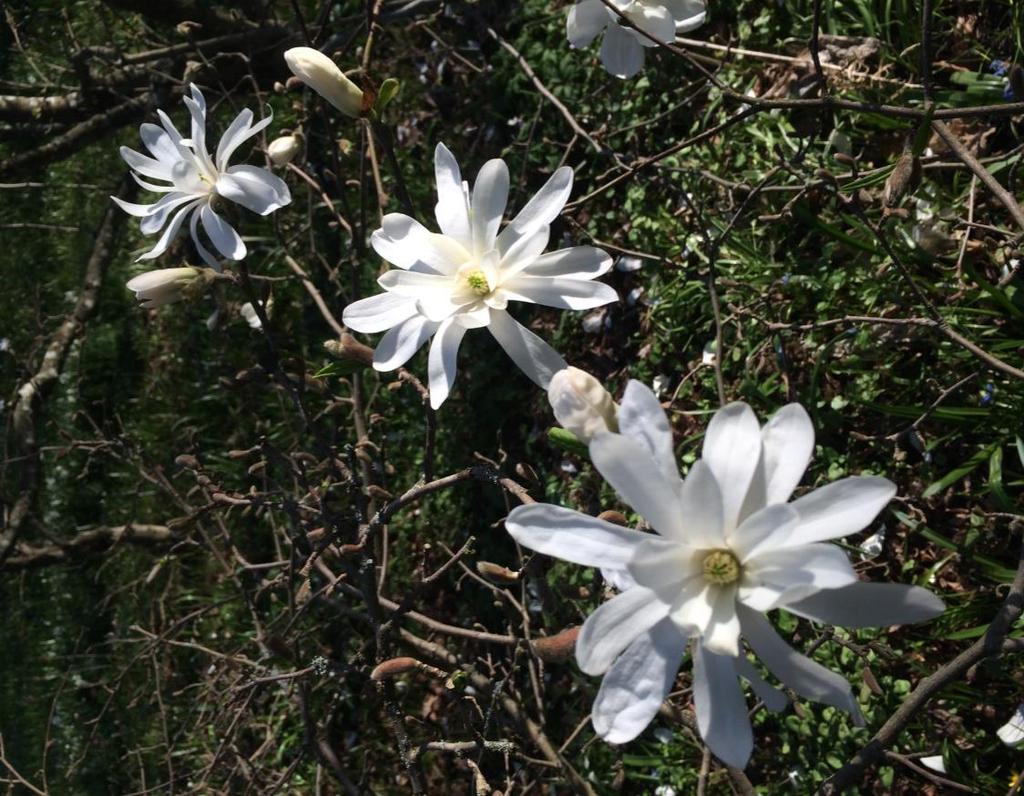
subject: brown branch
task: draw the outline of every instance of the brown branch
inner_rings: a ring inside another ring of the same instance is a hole
[[[11,413],[10,438],[12,449],[20,456],[19,495],[7,514],[7,524],[0,532],[0,567],[12,552],[35,501],[40,473],[39,449],[37,424],[39,410],[56,386],[73,343],[82,335],[84,327],[95,311],[108,266],[113,256],[115,236],[128,216],[111,202],[107,206],[96,236],[92,252],[86,265],[83,287],[76,304],[53,335],[35,372],[19,386]],[[126,178],[119,192],[120,198],[130,201],[135,197],[136,184]]]
[[[15,551],[3,565],[6,570],[22,570],[63,563],[77,563],[89,555],[110,551],[120,545],[129,544],[144,547],[162,547],[176,540],[176,536],[166,525],[129,525],[99,527],[77,533],[65,542],[42,546],[16,545]]]

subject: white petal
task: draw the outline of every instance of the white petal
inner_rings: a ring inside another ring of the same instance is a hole
[[[666,602],[674,603],[679,600],[680,595],[692,588],[690,582],[696,579],[703,580],[701,567],[702,555],[687,547],[655,535],[648,535],[647,539],[637,547],[626,571],[635,583],[658,592]]]
[[[417,263],[425,265],[431,270],[443,274],[454,274],[462,264],[470,259],[470,253],[455,238],[431,232],[414,219],[404,214],[394,213],[383,216],[381,228],[371,236],[371,244],[377,253],[387,261],[403,269],[414,269]]]
[[[737,526],[742,508],[761,455],[761,428],[751,408],[742,402],[734,402],[718,410],[708,425],[703,446],[703,458],[711,468],[722,493],[725,529],[727,533]]]
[[[815,490],[790,504],[800,515],[799,522],[786,541],[786,545],[793,546],[842,537],[860,531],[870,524],[896,493],[896,485],[884,478],[872,476],[855,476],[842,479]]]
[[[691,468],[680,489],[680,512],[682,516],[688,543],[695,548],[712,549],[719,549],[727,546],[723,526],[723,509],[721,491],[710,468],[704,460],[698,460]]]
[[[587,46],[611,23],[611,16],[607,7],[599,0],[582,0],[569,9],[566,26],[567,38],[571,45],[576,48],[582,48]]]
[[[217,250],[225,257],[236,261],[244,258],[246,254],[246,247],[236,230],[232,227],[213,211],[209,203],[202,206],[200,213],[203,227]]]
[[[997,730],[997,735],[1004,744],[1011,747],[1018,747],[1024,740],[1024,704],[1021,704],[1017,709],[1009,721]]]
[[[739,527],[726,535],[730,547],[734,551],[741,562],[745,562],[762,551],[771,551],[779,547],[779,542],[783,541],[791,535],[799,520],[799,513],[788,504],[776,504],[764,508],[744,520]]]
[[[613,664],[604,677],[592,709],[592,719],[595,731],[609,743],[622,744],[634,739],[648,726],[673,686],[688,640],[672,621],[666,618],[658,622],[645,633],[639,636]]]
[[[123,210],[130,215],[137,217],[144,218],[151,215],[157,203],[145,204],[138,204],[125,201],[116,196],[111,195],[110,198]]]
[[[527,376],[543,389],[547,389],[552,376],[567,365],[560,355],[540,338],[513,319],[505,310],[492,310],[490,323],[488,329],[507,354]]]
[[[674,451],[674,443],[671,429],[666,414],[654,393],[644,383],[631,379],[627,385],[617,415],[617,420],[620,433],[645,445],[668,484],[677,489],[681,488],[681,481]]]
[[[470,228],[468,198],[464,189],[460,170],[457,162],[452,154],[443,143],[439,143],[435,150],[435,173],[438,196],[438,201],[435,207],[435,214],[439,227],[444,234],[455,239],[466,249],[472,248],[472,234]]]
[[[747,681],[756,695],[768,709],[774,712],[782,711],[789,703],[789,699],[782,691],[768,683],[761,675],[753,664],[745,656],[740,656],[735,659],[736,669],[739,675]]]
[[[139,256],[137,260],[148,260],[157,258],[164,253],[171,242],[177,235],[187,215],[198,207],[202,200],[197,200],[181,207],[173,217],[154,247],[149,251]]]
[[[529,235],[523,235],[502,255],[499,268],[502,282],[503,282],[529,268],[537,259],[547,246],[550,234],[550,227],[542,226]]]
[[[735,584],[721,585],[708,583],[700,574],[682,585],[677,594],[671,617],[681,626],[691,627],[702,638],[709,649],[717,653],[735,656],[739,654],[739,640],[740,626],[736,611],[737,588]]]
[[[226,173],[221,173],[216,182],[216,191],[223,197],[239,204],[260,215],[267,215],[291,202],[290,192],[286,183],[266,169],[248,165],[231,166]]]
[[[752,730],[748,719],[745,699],[737,678],[734,658],[716,654],[706,649],[698,640],[693,646],[693,692],[697,722],[701,736],[713,754],[726,764],[741,769],[745,767],[752,752],[753,744]]]
[[[589,448],[593,464],[624,500],[646,519],[654,529],[664,536],[685,544],[689,542],[679,500],[678,481],[670,482],[644,442],[620,434],[596,433]]]
[[[583,310],[605,305],[618,300],[618,295],[615,290],[606,284],[562,278],[536,277],[519,275],[501,284],[501,290],[507,295],[509,300],[529,302],[557,308],[573,310]]]
[[[787,604],[786,610],[817,622],[853,629],[869,627],[883,627],[927,621],[940,615],[945,609],[944,603],[938,596],[923,588],[901,584],[857,582],[841,588],[820,591],[800,601]]]
[[[176,192],[169,192],[153,205],[148,206],[149,211],[139,227],[143,234],[153,234],[163,228],[173,211],[188,202],[193,201],[198,197],[193,195]],[[125,203],[118,201],[119,205],[126,210]]]
[[[814,449],[814,430],[810,419],[803,407],[795,403],[782,408],[772,416],[761,432],[764,459],[766,504],[783,503],[788,501],[806,469]]]
[[[631,11],[627,15],[635,25],[659,41],[667,43],[674,41],[676,30],[675,21],[667,9],[661,5],[649,5],[636,3]],[[645,36],[632,32],[643,47],[656,47],[656,43]]]
[[[779,637],[762,614],[740,605],[739,610],[743,635],[755,653],[772,674],[803,697],[832,706],[852,714],[856,723],[863,724],[863,718],[849,683],[844,678],[794,650]]]
[[[149,123],[140,125],[140,134],[145,146],[156,159],[167,166],[172,167],[181,159],[178,147],[167,132],[160,126]]]
[[[173,181],[171,167],[167,164],[142,154],[126,146],[122,146],[119,151],[126,163],[136,172],[141,175],[169,182]]]
[[[450,319],[443,322],[438,329],[430,348],[428,362],[429,391],[431,407],[436,410],[447,398],[457,373],[457,356],[460,343],[466,331],[465,327]]]
[[[560,277],[585,280],[593,279],[609,271],[613,263],[612,258],[603,250],[588,246],[579,246],[560,250],[542,255],[532,262],[525,271],[525,275],[534,276]]]
[[[373,369],[380,371],[394,370],[407,362],[438,328],[438,324],[418,315],[391,328],[383,337],[374,351]]]
[[[508,200],[509,186],[509,172],[506,164],[501,159],[493,159],[486,162],[480,170],[475,181],[472,195],[470,219],[473,241],[473,252],[480,257],[493,249]]]
[[[856,583],[857,579],[845,551],[834,545],[821,543],[757,554],[744,565],[740,601],[757,611],[766,611],[801,600],[822,590],[833,590]]]
[[[193,212],[190,217],[190,236],[197,251],[204,262],[212,268],[220,271],[222,267],[216,256],[203,244],[198,228],[198,223],[200,220],[201,212]]]
[[[359,300],[347,306],[343,313],[343,324],[356,331],[367,333],[381,332],[403,322],[417,313],[416,300],[386,292]]]
[[[617,23],[608,26],[602,45],[600,55],[601,60],[607,72],[617,77],[625,79],[636,75],[642,67],[644,62],[644,48],[632,33]]]
[[[699,28],[706,20],[706,3],[702,0],[661,0],[675,21],[677,33],[683,33]]]
[[[379,285],[394,294],[410,298],[421,299],[436,293],[447,296],[451,293],[452,281],[449,277],[437,274],[397,269],[392,269],[381,275],[377,280]]]
[[[217,173],[215,165],[209,155],[206,143],[205,130],[206,102],[198,88],[193,83],[191,86],[193,97],[184,97],[183,100],[191,115],[191,146],[194,156],[208,176],[212,176]]]
[[[550,225],[563,209],[571,193],[573,184],[573,170],[569,167],[563,166],[556,170],[543,186],[527,203],[500,234],[496,242],[496,249],[504,255],[521,236],[533,234],[540,227]]]
[[[506,529],[521,545],[542,554],[585,566],[624,570],[640,545],[653,537],[646,534],[592,517],[573,510],[546,504],[530,504],[515,508],[505,520]]]
[[[607,672],[614,660],[639,636],[668,615],[670,606],[651,591],[641,586],[618,595],[602,605],[584,621],[577,640],[575,651],[577,663],[583,672],[593,675],[599,675]]]
[[[262,119],[253,126],[252,122],[253,114],[249,109],[244,109],[234,120],[219,142],[216,154],[216,164],[219,171],[227,170],[230,159],[239,146],[265,129],[273,120],[272,110]]]

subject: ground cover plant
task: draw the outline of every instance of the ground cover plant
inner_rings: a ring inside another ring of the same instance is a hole
[[[1018,793],[1024,735],[1024,577],[1020,499],[1024,465],[1024,301],[1021,297],[1020,127],[1024,102],[1020,3],[878,0],[485,2],[262,0],[232,3],[38,0],[5,5],[0,80],[1,371],[5,442],[0,488],[0,779],[10,793],[824,793]]]

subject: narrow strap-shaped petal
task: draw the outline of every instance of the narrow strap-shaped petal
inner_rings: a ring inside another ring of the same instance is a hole
[[[470,222],[473,240],[473,251],[476,256],[481,256],[493,249],[500,225],[507,205],[509,189],[509,172],[506,164],[501,159],[493,159],[486,162],[480,170],[474,184],[471,203]]]
[[[472,235],[469,219],[469,202],[459,166],[454,156],[443,143],[439,143],[435,149],[435,174],[438,197],[438,201],[435,207],[435,215],[439,227],[444,234],[455,239],[467,250],[472,249]]]
[[[711,468],[722,493],[725,529],[727,534],[739,524],[740,514],[761,455],[761,429],[756,417],[748,405],[741,402],[734,402],[718,410],[708,425],[703,446],[703,458]]]
[[[531,504],[514,508],[505,521],[506,528],[516,541],[530,550],[584,566],[600,567],[616,570],[624,570],[639,546],[653,537],[646,534],[592,517],[570,509],[547,504]]]
[[[470,259],[470,255],[460,242],[451,237],[431,232],[412,217],[400,213],[391,213],[383,217],[381,227],[371,236],[371,244],[377,253],[387,261],[402,269],[424,270],[413,267],[419,262],[435,272],[448,275],[455,273],[461,265]]]
[[[164,195],[158,202],[150,206],[149,212],[140,225],[141,232],[147,235],[156,233],[164,227],[172,212],[186,203],[195,200],[197,196],[181,193],[173,192]]]
[[[608,304],[618,300],[618,295],[612,287],[603,283],[555,277],[536,277],[519,275],[501,284],[501,289],[507,296],[509,300],[520,301],[569,310],[584,310]]]
[[[390,329],[379,342],[374,354],[373,366],[375,370],[382,371],[393,370],[405,364],[422,346],[438,328],[438,324],[419,315],[415,315]]]
[[[169,182],[173,182],[171,167],[167,164],[142,154],[126,146],[122,146],[119,151],[122,158],[132,169],[140,175]]]
[[[729,545],[742,563],[764,550],[772,550],[778,548],[792,533],[799,521],[799,513],[789,504],[776,504],[764,508],[746,518],[737,528],[725,534]]]
[[[521,236],[531,234],[540,227],[549,225],[561,212],[569,198],[573,184],[573,170],[569,167],[563,166],[556,170],[543,186],[525,205],[498,237],[495,245],[500,253],[505,254]]]
[[[268,107],[267,115],[254,125],[252,124],[253,114],[251,110],[245,109],[238,114],[224,134],[218,144],[216,155],[216,165],[219,171],[226,171],[231,158],[238,147],[251,138],[257,135],[273,121],[273,111]]]
[[[589,280],[600,276],[609,271],[613,264],[612,258],[601,249],[589,246],[576,246],[540,255],[526,268],[525,273],[531,276],[559,277]]]
[[[672,431],[665,412],[653,391],[644,384],[636,380],[630,380],[627,385],[616,416],[620,432],[625,436],[641,442],[646,446],[667,483],[677,489],[681,486],[678,466],[675,455]],[[719,507],[718,516],[722,515]]]
[[[545,225],[538,228],[530,234],[521,236],[501,257],[499,266],[502,280],[504,282],[528,269],[537,259],[547,246],[550,235],[550,227]]]
[[[366,333],[372,333],[384,331],[408,319],[417,313],[415,299],[386,292],[359,300],[347,306],[343,312],[343,323],[355,331]]]
[[[596,732],[610,743],[620,744],[633,740],[649,725],[672,688],[689,638],[668,617],[661,620],[640,636],[619,656],[605,675],[592,708],[592,721]]]
[[[151,123],[145,123],[140,126],[140,134],[144,144],[153,156],[160,162],[171,167],[181,159],[179,149],[166,130],[159,126]]]
[[[741,769],[746,766],[753,749],[753,734],[747,714],[746,702],[737,677],[734,657],[716,654],[705,648],[699,640],[695,640],[692,651],[693,663],[693,692],[698,728],[702,738],[713,754],[726,764]]]
[[[659,41],[665,43],[671,43],[675,37],[676,28],[675,21],[667,9],[661,5],[651,5],[639,3],[633,3],[627,14],[630,20],[639,28]],[[643,47],[657,47],[656,42],[651,41],[648,37],[640,35],[633,31],[632,33]]]
[[[752,609],[763,612],[795,602],[822,590],[837,589],[857,582],[856,575],[845,552],[835,544],[820,543],[793,548],[788,548],[757,554],[744,563],[740,600]]]
[[[200,220],[201,212],[193,212],[190,218],[190,235],[194,245],[200,256],[206,264],[218,271],[222,270],[221,264],[214,254],[203,244],[201,237],[199,233],[198,224]]]
[[[803,475],[814,451],[814,430],[810,419],[803,407],[794,403],[785,406],[774,414],[761,430],[764,459],[765,485],[765,500],[767,504],[787,502]]]
[[[181,207],[173,217],[154,247],[136,259],[141,260],[148,260],[157,258],[165,252],[171,242],[177,235],[187,215],[198,207],[204,200],[198,199]]]
[[[593,675],[604,674],[620,654],[639,636],[668,615],[670,606],[654,592],[641,586],[622,593],[604,603],[587,618],[580,630],[575,649],[577,663],[583,672]]]
[[[854,476],[839,480],[806,494],[790,504],[799,513],[799,522],[785,541],[785,546],[794,546],[838,538],[860,531],[870,524],[896,493],[896,486],[887,479],[874,476]]]
[[[516,321],[506,311],[492,309],[488,328],[492,335],[518,367],[532,380],[543,389],[547,389],[553,375],[567,366],[563,358],[545,342]]]
[[[457,357],[460,344],[467,328],[450,318],[441,323],[431,344],[428,360],[428,372],[429,392],[431,407],[436,410],[443,404],[449,394],[457,373]]]
[[[721,491],[711,469],[702,458],[692,466],[680,488],[680,510],[685,527],[686,536],[693,548],[720,549],[727,547],[723,523],[723,508]]]
[[[200,214],[203,227],[217,251],[224,257],[237,261],[243,259],[247,252],[246,246],[235,229],[213,210],[210,204],[206,203],[202,206]]]
[[[590,453],[594,465],[625,502],[643,516],[652,527],[664,536],[684,544],[689,544],[678,492],[678,477],[673,481],[669,480],[645,442],[620,434],[598,432],[590,443]]]
[[[789,703],[788,697],[779,689],[767,682],[756,668],[745,656],[741,655],[735,659],[736,672],[747,681],[756,695],[770,711],[777,712],[783,710]]]
[[[839,588],[820,591],[800,601],[787,604],[786,610],[816,622],[852,629],[871,627],[884,627],[928,621],[940,615],[945,609],[944,601],[927,589],[903,584],[858,582]]]
[[[852,714],[856,723],[863,723],[863,717],[850,685],[844,678],[796,651],[780,638],[763,615],[741,605],[739,611],[743,636],[756,654],[772,674],[803,697],[832,706]]]

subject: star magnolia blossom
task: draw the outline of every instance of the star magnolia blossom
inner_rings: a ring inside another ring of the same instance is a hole
[[[608,73],[621,78],[632,77],[640,71],[645,60],[644,48],[657,46],[655,42],[635,30],[621,25],[619,17],[600,0],[581,0],[570,9],[567,21],[567,38],[574,48],[586,48],[600,33],[605,32],[600,55],[602,63]],[[676,34],[693,30],[704,23],[706,15],[706,3],[702,0],[611,0],[612,4],[635,25],[661,42],[670,43],[674,41]]]
[[[287,184],[266,169],[248,165],[228,166],[229,160],[239,146],[269,125],[272,114],[253,125],[253,112],[247,109],[240,112],[222,136],[214,157],[209,154],[206,145],[206,102],[199,88],[191,84],[191,97],[183,98],[191,114],[191,138],[183,138],[171,120],[162,110],[157,110],[162,126],[149,123],[141,124],[140,131],[143,142],[153,157],[122,146],[119,153],[132,169],[132,175],[141,186],[165,195],[153,204],[135,204],[111,197],[125,212],[141,218],[140,230],[147,235],[163,231],[155,246],[137,259],[144,260],[155,259],[164,253],[185,222],[189,218],[191,236],[202,259],[213,268],[220,269],[217,257],[201,242],[198,226],[200,221],[215,250],[226,259],[240,260],[246,256],[246,246],[234,228],[213,209],[218,197],[229,200],[261,215],[266,215],[290,203],[291,199]],[[160,185],[144,181],[143,176],[163,181],[170,185]]]
[[[763,613],[777,607],[814,621],[854,628],[922,621],[942,613],[943,602],[926,590],[909,585],[859,583],[844,551],[824,541],[860,531],[871,522],[896,492],[893,484],[882,477],[844,478],[787,503],[811,457],[815,436],[808,416],[797,403],[784,407],[762,428],[748,405],[735,402],[718,411],[707,428],[702,457],[683,481],[678,475],[669,423],[652,391],[634,380],[628,386],[616,416],[621,433],[597,432],[589,448],[594,465],[625,501],[644,517],[657,533],[648,534],[610,524],[569,509],[540,504],[518,507],[507,517],[506,526],[519,543],[538,552],[615,573],[621,593],[597,609],[582,625],[575,654],[583,672],[605,676],[591,713],[596,731],[611,743],[633,740],[649,723],[673,685],[683,655],[692,638],[693,690],[699,729],[707,745],[723,762],[743,768],[752,752],[752,734],[737,674],[747,680],[769,708],[780,709],[787,703],[781,692],[763,680],[741,649],[740,637],[773,675],[802,696],[849,711],[863,721],[847,681],[792,649],[774,631]]]
[[[571,193],[573,169],[562,166],[499,234],[509,192],[509,171],[502,159],[489,160],[480,170],[471,193],[454,157],[442,143],[434,152],[438,199],[435,215],[442,234],[430,232],[411,217],[398,213],[385,216],[370,242],[378,254],[397,267],[377,279],[386,292],[353,303],[344,310],[344,324],[364,334],[388,330],[374,352],[374,368],[383,372],[402,366],[432,336],[428,366],[431,405],[437,409],[447,397],[455,378],[458,348],[467,329],[486,327],[514,362],[539,386],[546,388],[555,372],[567,367],[562,357],[542,340],[513,319],[506,309],[511,300],[576,310],[590,309],[616,300],[618,294],[608,285],[591,281],[610,270],[613,260],[602,250],[584,245],[543,254],[549,239],[549,226],[561,211]]]

